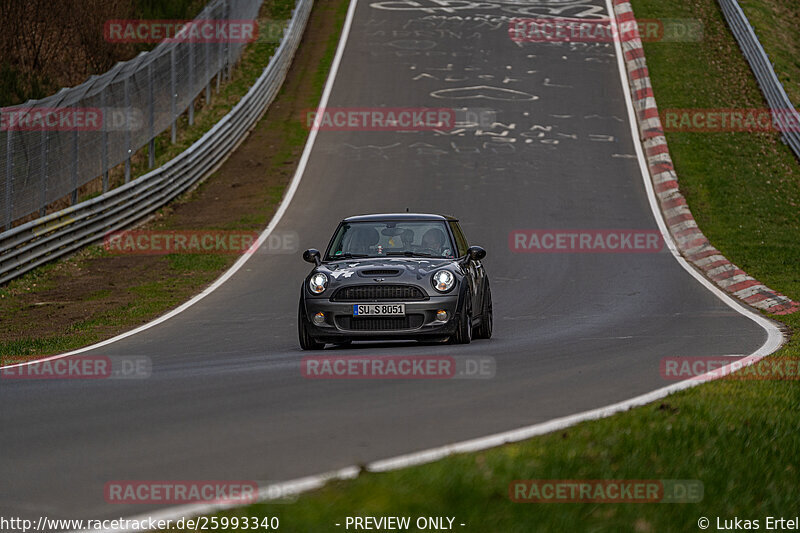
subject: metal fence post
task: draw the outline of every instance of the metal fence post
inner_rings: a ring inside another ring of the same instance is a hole
[[[222,40],[217,39],[217,59],[216,86],[216,92],[219,93],[224,60],[224,46]],[[224,18],[224,13],[219,18]]]
[[[6,169],[5,204],[5,217],[4,225],[6,230],[10,230],[13,219],[12,213],[13,207],[13,150],[12,135],[13,129],[9,127],[7,130],[6,143]]]
[[[72,132],[73,147],[72,156],[72,182],[71,205],[77,204],[78,200],[78,172],[79,148],[78,129],[74,128]],[[75,113],[77,117],[77,105],[74,105]]]
[[[210,105],[211,96],[211,92],[210,87],[211,87],[210,64],[210,43],[204,43],[205,59],[205,65],[204,78],[206,81],[205,92],[205,96],[206,106]]]
[[[194,43],[188,42],[187,44],[189,48],[189,97],[190,99],[188,111],[188,123],[190,126],[194,124],[194,57]]]
[[[176,68],[175,45],[170,50],[171,72],[171,91],[171,141],[174,145],[176,142],[177,112],[176,75]]]
[[[41,159],[40,173],[41,187],[41,191],[39,215],[41,217],[46,215],[46,209],[48,204],[47,199],[47,163],[48,145],[49,137],[47,129],[43,128],[42,133],[40,157]]]
[[[106,107],[106,92],[104,88],[100,94],[101,100],[102,118],[103,116],[101,135],[101,153],[102,181],[103,193],[107,192],[109,187],[108,139],[108,133],[107,129],[108,119],[109,118]]]
[[[228,80],[230,79],[231,69],[231,49],[230,40],[228,32],[223,33],[229,37],[225,41],[225,79]],[[231,8],[230,10],[230,2],[227,0],[223,0],[224,10],[224,19],[229,26]]]
[[[125,183],[129,183],[131,176],[131,134],[129,125],[127,123],[124,131],[125,147],[126,151],[125,168]],[[124,80],[124,106],[126,114],[131,114],[131,109],[129,83],[130,76],[127,76]]]
[[[148,151],[148,158],[149,168],[153,168],[155,165],[155,143],[154,104],[155,106],[154,97],[153,61],[151,61],[148,65],[149,106],[149,130],[148,134],[149,138]]]

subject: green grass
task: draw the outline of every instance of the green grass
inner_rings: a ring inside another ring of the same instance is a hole
[[[796,108],[800,103],[800,33],[796,30],[800,24],[800,7],[796,0],[772,0],[768,2],[761,0],[738,0],[741,6],[769,57],[779,78]]]
[[[99,300],[106,299],[112,295],[112,291],[109,289],[101,289],[88,294],[84,299],[88,301]]]
[[[83,347],[101,340],[103,336],[87,332],[82,332],[78,331],[68,335],[43,338],[37,338],[33,337],[24,339],[3,342],[0,348],[0,353],[3,357],[3,364],[10,364],[16,362],[19,356],[29,355],[48,354],[63,352]],[[15,356],[5,358],[10,355]]]
[[[795,517],[800,496],[800,388],[797,381],[725,380],[671,395],[662,401],[601,420],[583,423],[567,430],[480,453],[458,455],[431,464],[388,473],[365,473],[353,481],[336,481],[289,504],[258,504],[219,514],[229,516],[279,516],[282,529],[297,532],[338,531],[346,516],[455,516],[465,531],[510,532],[547,531],[698,531],[697,520],[705,515],[715,524],[716,517],[758,519],[764,529],[766,516]],[[715,133],[669,133],[668,140],[683,191],[703,231],[728,258],[765,283],[796,300],[800,297],[800,166],[775,134]],[[765,105],[748,67],[726,27],[715,0],[633,0],[637,18],[701,18],[705,24],[705,40],[700,43],[645,43],[646,55],[660,109],[685,108],[761,107]],[[705,491],[702,503],[668,504],[513,504],[508,497],[508,484],[515,479],[694,479],[702,481]],[[797,362],[800,358],[800,341],[795,337],[774,356]],[[800,313],[778,318],[795,331],[800,327]]]
[[[212,272],[216,272],[226,267],[230,262],[230,256],[214,254],[170,254],[167,256],[171,270],[178,272],[192,272],[197,271]]]
[[[0,289],[0,296],[13,299],[14,294],[19,292],[32,293],[40,292],[51,289],[56,285],[51,275],[56,267],[56,263],[49,263],[30,271],[21,277],[10,281]]]
[[[217,277],[218,273],[233,261],[233,256],[202,254],[173,254],[166,257],[171,274],[157,281],[145,282],[127,289],[136,298],[131,302],[113,306],[107,311],[96,313],[84,320],[71,323],[62,334],[57,335],[32,337],[0,342],[0,354],[3,364],[8,364],[29,356],[38,356],[76,349],[108,338],[110,331],[137,326],[186,301],[187,292],[194,292],[196,288],[207,285]],[[89,302],[113,298],[115,294],[111,289],[102,289],[86,294],[82,300]],[[20,285],[32,278],[34,274],[17,280],[0,294],[4,298],[13,298],[14,284]],[[27,317],[28,311],[20,306],[6,307],[6,313],[16,313]],[[86,261],[94,254],[84,253],[79,260]],[[38,287],[32,287],[31,293]]]

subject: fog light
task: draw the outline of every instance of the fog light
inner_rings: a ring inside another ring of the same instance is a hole
[[[314,324],[318,325],[322,325],[325,321],[325,317],[324,313],[320,312],[316,313],[313,319]]]
[[[438,310],[436,314],[436,319],[440,321],[445,321],[448,319],[448,315],[447,311],[443,310]]]

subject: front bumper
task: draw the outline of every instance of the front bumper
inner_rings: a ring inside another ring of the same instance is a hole
[[[322,298],[305,298],[305,312],[308,319],[307,328],[310,335],[318,341],[332,343],[348,340],[380,340],[425,339],[433,340],[446,338],[454,334],[457,324],[458,294],[454,293],[446,295],[432,297],[423,301],[383,301],[335,302]],[[368,303],[393,304],[404,304],[406,316],[403,320],[390,317],[353,317],[353,305]],[[319,326],[313,323],[312,318],[319,312],[325,313],[325,322]],[[446,310],[449,318],[444,322],[436,319],[437,310]]]

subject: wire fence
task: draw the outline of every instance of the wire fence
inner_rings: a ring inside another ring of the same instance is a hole
[[[77,204],[80,187],[102,176],[102,191],[109,191],[109,170],[124,163],[124,183],[131,179],[131,158],[139,149],[148,146],[150,168],[155,164],[155,137],[170,128],[175,143],[177,118],[189,109],[189,123],[193,122],[193,102],[204,90],[208,101],[213,78],[228,75],[231,65],[236,62],[248,40],[225,33],[233,21],[253,21],[257,16],[262,0],[212,0],[193,21],[197,26],[212,20],[222,32],[206,34],[205,38],[173,38],[162,41],[157,47],[128,61],[119,63],[109,71],[72,88],[64,89],[49,97],[0,110],[0,212],[0,224],[8,231],[17,220],[33,216],[44,217],[48,205],[66,198],[71,206]]]
[[[746,16],[736,0],[718,0],[729,26],[752,70],[772,112],[773,118],[782,134],[784,140],[800,160],[800,115],[793,105],[777,76],[766,52],[760,42]]]

